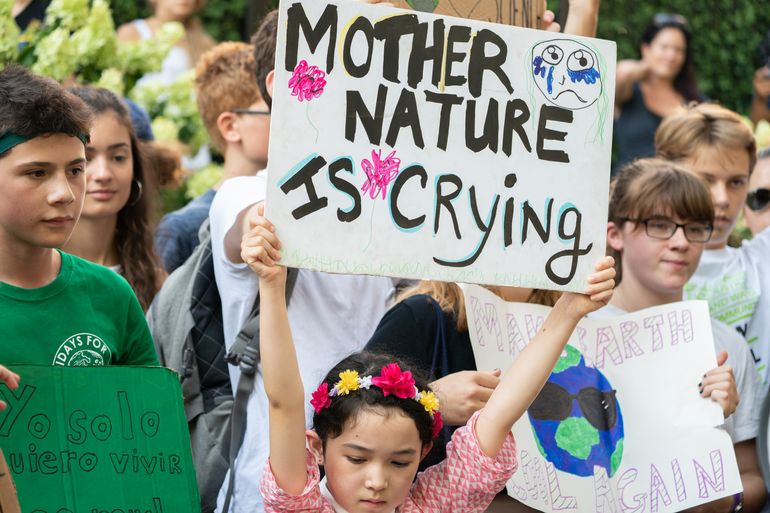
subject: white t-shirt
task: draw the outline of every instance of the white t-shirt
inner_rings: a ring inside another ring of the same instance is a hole
[[[754,406],[751,400],[743,400],[748,397],[752,398],[756,396],[756,391],[759,386],[756,374],[753,370],[753,365],[751,357],[743,338],[728,326],[712,318],[712,329],[715,353],[726,350],[728,357],[727,364],[732,366],[740,401],[736,411],[726,419],[723,426],[729,435],[734,444],[757,437],[759,429],[759,408]],[[588,317],[609,318],[626,314],[627,312],[613,305],[608,305],[592,313]],[[692,390],[696,391],[695,383]]]
[[[711,316],[717,319],[738,331],[745,339],[751,352],[761,385],[754,405],[759,409],[770,384],[768,380],[768,361],[770,361],[770,229],[766,229],[751,241],[747,241],[739,248],[728,247],[720,250],[705,250],[695,274],[684,288],[684,299],[705,299],[709,304]]]
[[[312,419],[311,394],[331,368],[346,356],[363,348],[390,304],[394,291],[394,281],[388,278],[329,274],[300,269],[287,309],[306,397],[306,419],[309,427]],[[241,211],[265,198],[266,176],[261,173],[254,177],[240,177],[227,180],[218,191],[210,210],[212,249],[216,279],[222,302],[225,343],[229,349],[253,306],[258,286],[258,277],[245,263],[232,263],[224,253],[224,236],[233,225]],[[236,472],[235,492],[231,505],[231,513],[253,513],[263,511],[259,487],[262,470],[268,455],[268,410],[263,381],[258,373],[247,407],[247,427],[244,441],[235,464]],[[230,376],[234,390],[240,376],[239,370],[230,365]],[[218,512],[222,507],[227,483],[226,479],[218,499]]]

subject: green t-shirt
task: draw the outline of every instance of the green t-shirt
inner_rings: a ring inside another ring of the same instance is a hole
[[[46,286],[33,289],[24,289],[0,282],[0,365],[22,364],[77,366],[130,365],[159,365],[154,346],[142,309],[129,284],[119,275],[107,268],[68,254],[61,252],[61,269],[56,279]]]

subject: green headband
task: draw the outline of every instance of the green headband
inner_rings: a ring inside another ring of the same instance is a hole
[[[28,142],[31,138],[27,138],[11,132],[6,132],[0,136],[0,156],[16,146]],[[88,144],[90,140],[89,134],[79,133],[76,137],[82,141],[84,145]]]

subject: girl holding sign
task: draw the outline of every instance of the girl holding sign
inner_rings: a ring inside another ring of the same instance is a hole
[[[303,384],[300,377],[285,306],[285,268],[279,265],[280,243],[270,222],[261,217],[243,240],[242,257],[260,277],[261,313],[260,347],[265,389],[269,400],[270,454],[261,485],[266,511],[306,511],[359,513],[364,511],[393,512],[483,511],[516,468],[515,444],[509,429],[524,412],[543,385],[579,319],[607,303],[612,292],[614,272],[612,258],[605,258],[595,269],[584,294],[566,293],[560,298],[538,334],[505,374],[484,408],[455,433],[445,461],[424,471],[413,484],[418,464],[431,448],[433,436],[442,427],[438,400],[421,377],[403,369],[401,363],[386,356],[363,353],[353,354],[334,366],[313,395],[314,430],[305,432]],[[318,463],[325,465],[326,479],[319,484]]]
[[[714,209],[709,191],[697,176],[667,161],[655,159],[642,159],[626,166],[614,180],[610,199],[607,241],[616,258],[619,284],[609,305],[593,313],[595,317],[608,317],[683,300],[683,287],[697,267],[702,253],[713,232]],[[712,328],[719,367],[708,372],[698,385],[701,395],[717,401],[722,407],[726,418],[724,427],[733,441],[744,490],[742,494],[721,499],[698,507],[697,511],[721,512],[736,511],[757,512],[763,507],[766,493],[757,458],[755,440],[758,430],[757,410],[751,403],[758,385],[746,344],[735,331],[718,321],[712,319]]]
[[[420,468],[437,463],[445,458],[445,448],[454,426],[463,426],[473,414],[485,405],[499,381],[500,371],[478,371],[468,328],[463,292],[456,283],[433,281],[422,281],[417,285],[402,292],[397,299],[397,303],[385,314],[365,347],[369,351],[394,355],[431,372],[431,389],[441,398],[443,419],[447,426],[433,445],[433,449]],[[523,302],[553,306],[559,298],[559,292],[534,289],[502,286],[489,288],[502,299],[513,302]]]

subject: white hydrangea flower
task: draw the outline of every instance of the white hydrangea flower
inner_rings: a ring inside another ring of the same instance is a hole
[[[70,31],[74,31],[79,29],[85,24],[89,14],[89,5],[88,0],[52,0],[46,10],[45,25],[68,29]]]
[[[162,116],[158,116],[152,120],[152,130],[156,140],[160,142],[169,142],[178,141],[179,135],[179,127],[171,120]]]
[[[76,53],[70,39],[70,31],[65,28],[57,28],[48,35],[37,42],[35,46],[35,55],[37,59],[31,68],[33,72],[42,75],[48,76],[60,81],[70,76],[74,73],[78,66]]]
[[[14,0],[0,0],[0,34],[4,34],[0,39],[0,66],[16,61],[18,53],[19,30],[13,18],[11,11]]]
[[[92,85],[96,87],[100,87],[108,89],[112,91],[119,96],[123,96],[125,85],[123,72],[114,68],[109,68],[102,71],[101,75],[98,81]]]

